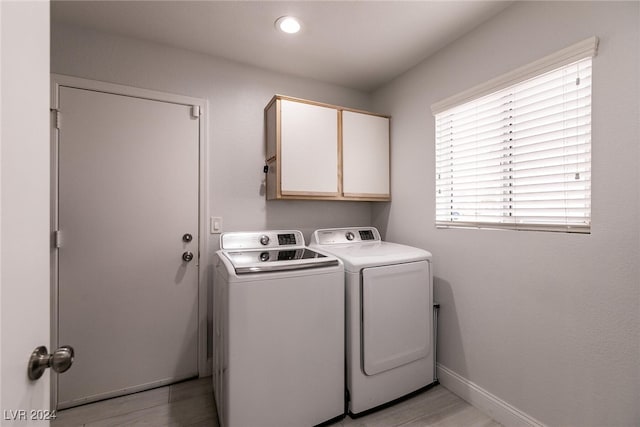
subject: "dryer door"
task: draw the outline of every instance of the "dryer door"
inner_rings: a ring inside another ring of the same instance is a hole
[[[366,375],[373,375],[414,361],[426,357],[432,349],[431,341],[432,321],[432,303],[429,264],[426,260],[410,263],[367,268],[362,271],[362,297],[361,301],[362,317],[362,362],[363,370]]]

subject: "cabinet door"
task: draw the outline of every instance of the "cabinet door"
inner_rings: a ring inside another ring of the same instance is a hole
[[[390,194],[389,179],[389,119],[385,117],[349,111],[343,111],[342,124],[343,138],[342,142],[343,156],[343,192],[345,197],[373,197],[388,198]]]
[[[338,111],[332,108],[281,99],[280,106],[280,176],[281,192],[283,196],[289,195],[312,196],[316,195],[325,196],[339,196],[338,157]]]

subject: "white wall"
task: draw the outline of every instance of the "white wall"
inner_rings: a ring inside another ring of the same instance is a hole
[[[70,27],[62,27],[52,24],[51,61],[51,72],[202,98],[209,101],[210,210],[212,216],[222,216],[225,231],[285,228],[302,229],[307,239],[314,229],[320,227],[370,223],[370,204],[359,202],[327,202],[265,201],[262,169],[264,164],[263,109],[274,94],[281,94],[352,107],[368,109],[370,96],[361,92],[319,82],[270,72],[199,54],[139,40]]]
[[[639,3],[523,2],[514,5],[373,94],[373,107],[393,115],[392,140],[392,204],[373,206],[373,220],[389,240],[413,244],[433,251],[435,263],[435,299],[441,303],[441,315],[438,358],[442,365],[547,425],[598,426],[640,426],[640,203],[639,82],[640,78]],[[599,55],[594,59],[592,123],[592,235],[572,235],[560,233],[434,229],[434,121],[429,109],[431,104],[593,35],[600,37]]]

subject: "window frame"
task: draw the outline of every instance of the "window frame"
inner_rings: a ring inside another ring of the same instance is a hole
[[[434,118],[438,115],[473,102],[512,87],[544,75],[550,72],[585,59],[596,57],[598,45],[598,38],[594,36],[505,74],[433,104],[431,108]],[[589,205],[589,216],[586,224],[568,223],[558,221],[557,223],[545,223],[509,221],[505,222],[479,221],[468,221],[438,220],[438,213],[434,211],[436,228],[481,228],[536,231],[547,231],[577,233],[590,233],[591,227],[590,201],[591,197],[590,191],[588,195]],[[434,194],[436,201],[436,209],[438,209],[438,183],[437,170],[434,163],[434,176],[436,183]],[[437,137],[438,130],[436,125],[435,132],[434,148],[438,150]],[[591,103],[589,103],[589,119],[592,113]],[[589,174],[591,160],[589,156]]]

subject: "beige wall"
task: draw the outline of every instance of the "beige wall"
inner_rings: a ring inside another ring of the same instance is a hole
[[[640,424],[640,228],[639,121],[640,3],[522,2],[514,5],[373,94],[375,107],[393,115],[392,188],[394,199],[390,205],[373,205],[373,221],[391,240],[412,244],[433,251],[435,263],[435,299],[441,303],[438,363],[536,419],[550,425],[595,426],[628,426]],[[429,105],[593,35],[600,37],[600,50],[593,64],[592,150],[592,235],[572,235],[559,233],[434,229],[434,122]]]

